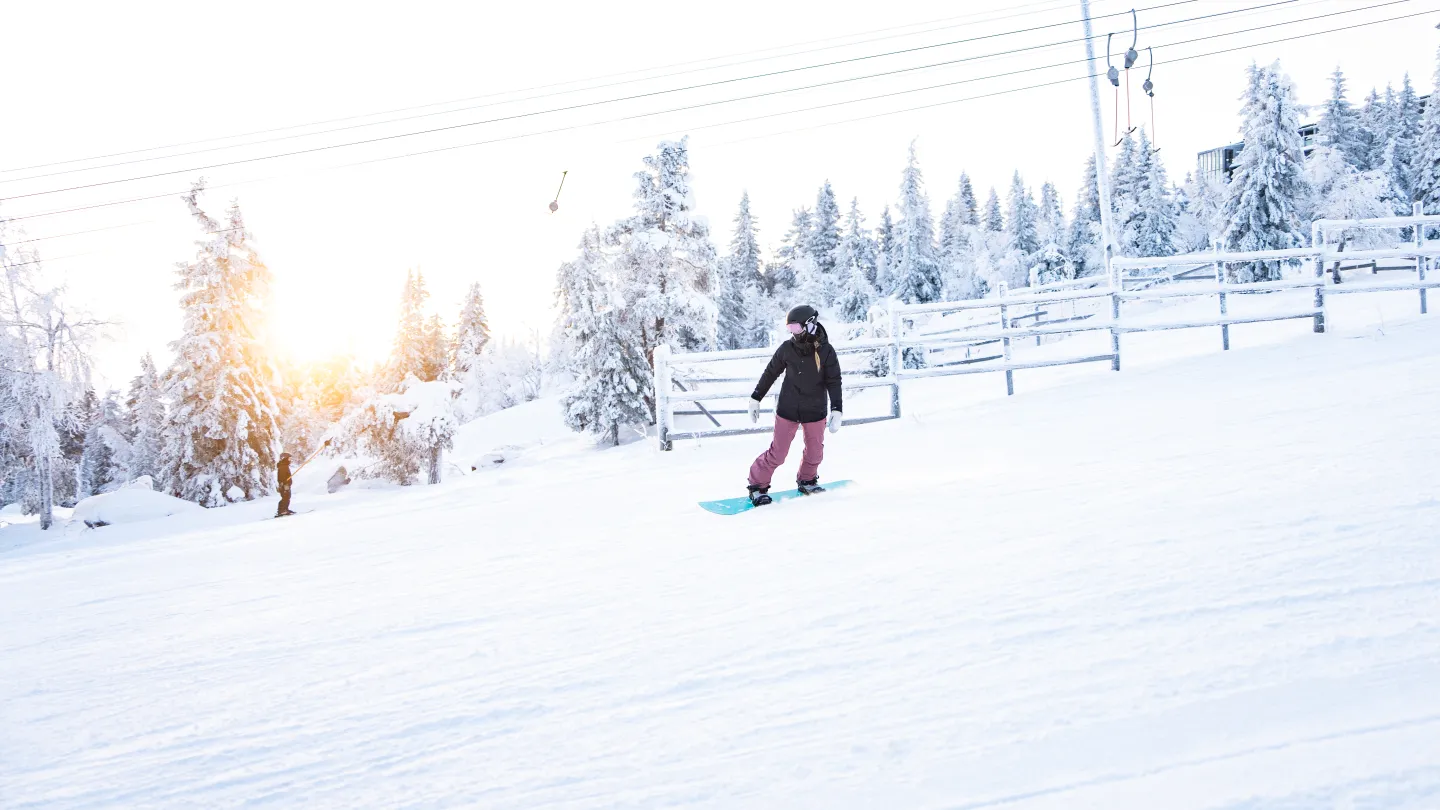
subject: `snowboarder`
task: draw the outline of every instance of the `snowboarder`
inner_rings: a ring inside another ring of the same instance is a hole
[[[290,508],[292,477],[290,465],[290,456],[288,452],[281,452],[277,466],[277,482],[280,495],[280,502],[277,510],[276,517],[286,516],[295,514]]]
[[[768,493],[774,471],[784,462],[797,430],[804,433],[804,451],[796,482],[799,491],[807,495],[825,491],[818,484],[818,469],[823,457],[824,431],[838,432],[842,423],[842,378],[838,357],[813,307],[802,305],[791,310],[787,317],[787,328],[793,337],[777,347],[747,404],[752,423],[758,421],[760,403],[782,372],[784,376],[777,406],[774,430],[770,447],[755,460],[749,471],[748,486],[750,500],[756,507],[773,502]]]

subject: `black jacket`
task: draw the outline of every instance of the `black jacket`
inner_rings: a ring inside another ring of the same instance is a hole
[[[281,486],[286,486],[290,484],[291,478],[290,459],[286,458],[279,461],[277,465],[277,483]]]
[[[769,362],[752,395],[755,400],[762,400],[783,371],[784,375],[776,412],[779,417],[801,423],[825,420],[831,410],[842,411],[842,376],[837,354],[829,342],[809,343],[792,338],[779,346]]]

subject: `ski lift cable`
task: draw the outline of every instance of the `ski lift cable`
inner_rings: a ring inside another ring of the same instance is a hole
[[[658,96],[791,72],[809,68],[797,68],[791,70],[651,92],[613,99],[593,101],[561,107],[455,124],[418,131],[405,132],[354,141],[322,145],[275,154],[258,156],[187,168],[0,197],[0,201],[21,199],[221,168],[383,142],[551,114]],[[675,111],[749,100],[896,75],[1003,55],[1074,42],[1083,41],[1083,37],[1063,42],[1015,49],[1011,51],[963,58],[770,91],[679,108]],[[1292,4],[1300,0],[1279,0],[1258,6],[1214,13],[1197,17],[1157,24],[1146,28],[1156,28],[1208,19],[1271,7]],[[1391,0],[1383,5],[1410,2],[1410,0]],[[0,181],[14,182],[48,175]],[[656,115],[664,113],[644,113],[630,118]]]
[[[598,76],[502,91],[481,95],[265,129],[79,158],[0,169],[0,174],[99,160],[280,132],[456,104],[591,82],[649,73],[728,59],[735,59],[837,41],[861,36],[923,26],[934,26],[927,29],[860,40],[803,51],[796,51],[667,74],[660,74],[633,79],[629,83],[665,78],[697,72],[819,52],[971,25],[978,25],[1045,13],[1069,7],[1072,0],[1044,0],[1015,7],[1021,9],[1045,8],[1000,16],[963,24],[936,26],[936,24],[975,18],[989,12],[980,12],[790,44]],[[592,86],[564,92],[580,92],[599,88]]]
[[[773,91],[750,96],[706,102],[661,111],[645,112],[604,120],[574,124],[532,133],[500,137],[342,164],[336,168],[368,165],[406,158],[441,153],[476,146],[488,145],[535,136],[556,134],[592,127],[626,122],[656,116],[705,108],[738,101],[747,100],[852,81],[848,79],[786,90]],[[884,99],[904,95],[1086,63],[1088,59],[1082,58],[936,84],[888,92],[875,95],[832,102],[806,108],[802,108],[713,124],[681,127],[653,137],[665,137],[681,129],[691,132],[788,115]],[[1258,31],[1391,5],[1406,3],[1411,0],[1389,0],[1375,5],[1199,37],[1173,42],[1169,46],[1187,44]],[[974,98],[1004,95],[1006,90]]]
[[[713,148],[901,114],[1051,87],[1090,79],[1101,74],[1086,74],[1031,85],[829,122],[778,132],[764,134],[711,145],[706,148]],[[1440,12],[1440,7],[1423,11],[1223,49],[1158,61],[1158,66],[1227,54],[1245,50],[1363,28]],[[313,174],[343,169],[383,161],[530,137],[534,137],[596,125],[580,124],[558,129],[525,134],[469,144],[464,144],[368,161],[311,169],[299,174]],[[185,189],[166,193],[6,218],[15,221],[161,199],[183,194]],[[685,129],[698,130],[726,126],[846,105],[855,101],[849,100],[802,109],[767,114]],[[274,175],[207,186],[210,190],[233,187],[296,177],[296,172]],[[1265,26],[1169,43],[1160,47],[1196,43],[1273,27]],[[1342,12],[1338,12],[1290,21],[1296,23],[1397,4],[1388,2]],[[917,91],[907,90],[861,99],[865,101],[894,96]],[[1038,68],[1018,72],[1032,72]]]
[[[0,179],[0,184],[25,181],[138,164],[318,136],[471,111],[506,104],[537,100],[565,93],[556,93],[375,121],[304,133],[299,133],[237,144],[215,146],[183,152],[139,158],[98,165],[73,168],[16,178]],[[1073,19],[1062,22],[885,52],[737,77],[612,99],[605,99],[558,109],[562,111],[584,107],[615,103],[813,70],[1014,35],[1070,25]],[[1193,3],[1199,0],[1177,0],[1145,9],[1156,10]],[[491,123],[555,111],[546,110],[476,123]],[[1235,13],[1253,9],[1243,9],[1172,22],[1166,25]],[[1266,5],[1273,6],[1292,4],[1299,0],[1279,0]],[[632,83],[620,82],[613,85],[602,85],[584,89],[592,90]],[[1126,12],[1117,12],[1095,18],[1119,16]],[[1079,40],[1066,40],[1063,44]],[[426,130],[419,134],[438,130]]]
[[[1086,74],[1009,89],[893,110],[738,139],[707,146],[712,149],[730,145],[846,124],[855,123],[901,114],[938,108],[960,103],[986,99],[1098,78],[1103,74]],[[1213,51],[1161,60],[1155,64],[1165,65],[1222,55],[1324,35],[1349,31],[1392,22],[1402,21],[1440,12],[1440,7],[1423,11],[1259,42]],[[1222,34],[1195,40],[1172,43],[1160,47],[1187,44],[1230,34]],[[787,113],[778,113],[767,117],[774,117]],[[827,106],[839,106],[841,102]],[[744,123],[749,120],[728,123]]]

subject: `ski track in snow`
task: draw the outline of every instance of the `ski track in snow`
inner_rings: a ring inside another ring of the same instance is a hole
[[[122,525],[0,550],[0,806],[7,808],[189,807],[626,808],[678,807],[1155,808],[1242,810],[1336,807],[1436,808],[1440,792],[1440,320],[1412,319],[1377,330],[1246,345],[1220,355],[1214,330],[1196,332],[1209,353],[1150,365],[1140,337],[1122,374],[1089,368],[1041,386],[1022,374],[1016,398],[966,400],[958,380],[930,380],[906,390],[906,418],[831,436],[822,477],[857,479],[847,491],[730,518],[705,514],[694,502],[735,493],[762,436],[686,443],[663,455],[647,443],[594,452],[577,439],[547,446],[542,458],[427,488],[296,495],[315,514],[265,522],[271,503],[229,507],[206,521]],[[794,474],[798,447],[776,482]]]

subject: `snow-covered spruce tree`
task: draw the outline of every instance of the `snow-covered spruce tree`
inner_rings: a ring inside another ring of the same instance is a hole
[[[1319,125],[1321,143],[1335,149],[1359,170],[1369,169],[1365,137],[1360,125],[1360,117],[1346,98],[1346,83],[1342,70],[1338,66],[1331,76],[1330,95],[1322,109]]]
[[[893,294],[894,282],[892,270],[894,263],[896,230],[889,205],[885,205],[875,232],[875,241],[877,246],[876,275],[871,281],[882,294],[887,296]]]
[[[767,292],[784,306],[789,307],[806,279],[804,277],[813,263],[809,253],[810,236],[813,230],[813,214],[809,208],[803,206],[793,211],[791,224],[775,254],[777,261],[768,267],[765,275],[768,287]]]
[[[1356,121],[1356,136],[1358,143],[1358,153],[1362,158],[1356,167],[1365,170],[1371,169],[1380,165],[1388,142],[1391,138],[1391,128],[1396,97],[1392,86],[1387,86],[1384,96],[1373,88],[1365,100],[1363,107],[1355,113]]]
[[[151,355],[147,353],[142,357],[140,374],[132,380],[126,403],[127,429],[126,434],[131,446],[127,472],[130,479],[148,476],[157,484],[160,478],[166,417],[161,380]]]
[[[841,239],[840,219],[841,213],[831,184],[827,179],[824,184],[818,191],[807,248],[814,261],[816,268],[822,277],[830,276],[835,271],[835,250]]]
[[[907,303],[929,303],[939,299],[942,282],[941,268],[936,245],[934,225],[918,162],[914,143],[912,143],[906,168],[902,173],[899,200],[897,206],[900,216],[896,229],[893,271],[894,285],[892,294]]]
[[[1410,172],[1413,185],[1413,199],[1422,202],[1426,214],[1440,213],[1440,104],[1427,103],[1424,109]],[[1435,86],[1440,88],[1440,58],[1437,58],[1437,66],[1434,78]]]
[[[1026,187],[1020,174],[1017,170],[1013,175],[1012,182],[1007,198],[1007,212],[1005,220],[1005,229],[1011,249],[1027,257],[1035,253],[1039,248],[1039,239],[1037,227],[1038,210],[1030,190]]]
[[[863,216],[859,210],[858,199],[853,199],[845,219],[843,235],[834,252],[834,264],[840,283],[838,297],[834,303],[833,316],[843,323],[852,324],[862,324],[866,322],[869,309],[878,297],[878,292],[871,283],[877,258],[877,246],[863,226]]]
[[[1299,131],[1299,106],[1293,84],[1276,63],[1266,68],[1251,65],[1241,113],[1244,150],[1240,153],[1223,213],[1227,226],[1222,240],[1231,251],[1250,251],[1292,248],[1305,244],[1306,238],[1298,214],[1310,193],[1303,171],[1303,145]],[[1233,272],[1239,282],[1278,280],[1283,276],[1280,262],[1252,262]]]
[[[425,324],[424,333],[422,374],[418,375],[422,381],[430,381],[447,378],[451,368],[451,360],[453,353],[453,343],[439,314],[432,314]]]
[[[126,480],[131,446],[124,436],[125,422],[121,410],[117,392],[111,391],[102,399],[96,400],[90,421],[85,430],[81,458],[78,467],[77,500],[106,491]]]
[[[1096,166],[1094,155],[1086,159],[1080,189],[1077,194],[1066,244],[1067,254],[1073,263],[1077,277],[1102,274],[1104,269],[1102,226]]]
[[[1139,195],[1145,181],[1144,172],[1134,133],[1127,133],[1122,139],[1110,174],[1111,188],[1112,222],[1115,229],[1116,248],[1118,255],[1133,256],[1133,249],[1127,248],[1125,236],[1126,224],[1134,219],[1139,211]]]
[[[421,272],[407,270],[400,305],[400,316],[390,356],[379,381],[381,391],[388,393],[398,391],[410,376],[422,381],[435,379],[433,366],[434,338],[425,315],[426,301],[430,298]]]
[[[957,300],[974,297],[975,289],[973,270],[969,263],[971,241],[977,228],[978,218],[973,191],[967,174],[962,173],[956,195],[948,201],[940,222],[939,253],[942,264],[942,287],[941,296],[943,300]]]
[[[580,256],[562,265],[557,276],[557,302],[561,323],[556,335],[564,345],[574,383],[561,402],[567,425],[573,430],[594,435],[601,444],[618,445],[622,429],[649,423],[654,396],[651,370],[623,304],[622,296],[611,288],[606,258],[600,249],[598,232],[592,230],[582,239]]]
[[[827,180],[817,193],[816,207],[812,213],[803,253],[809,261],[796,263],[796,292],[793,303],[806,303],[825,311],[837,296],[840,282],[835,273],[835,250],[840,241],[839,210],[831,185]]]
[[[1128,219],[1122,223],[1122,250],[1126,255],[1141,256],[1167,256],[1176,254],[1176,211],[1169,195],[1169,182],[1165,171],[1143,128],[1136,146],[1136,174],[1138,182],[1134,206]]]
[[[994,233],[1000,233],[1004,231],[1004,220],[999,195],[992,186],[989,193],[982,218],[982,225],[984,230]]]
[[[429,484],[440,483],[442,451],[451,449],[459,421],[455,413],[455,400],[460,392],[460,384],[448,380],[420,381],[412,376],[403,382],[398,391],[372,396],[345,416],[336,426],[336,449],[337,453],[369,456],[374,462],[354,472],[357,477],[389,479],[406,487],[414,483],[423,467]]]
[[[1067,232],[1062,203],[1058,191],[1052,182],[1047,182],[1042,185],[1036,228],[1039,246],[1031,267],[1033,284],[1045,284],[1072,278],[1074,274],[1074,268],[1066,252]]]
[[[456,405],[462,421],[468,421],[480,415],[480,403],[483,397],[484,377],[482,373],[484,353],[490,342],[490,329],[485,309],[483,296],[479,283],[475,281],[469,288],[460,313],[454,345],[453,378],[461,384],[462,393]]]
[[[694,213],[686,140],[661,142],[655,155],[644,158],[645,169],[636,173],[635,214],[611,226],[605,240],[618,248],[614,263],[618,288],[640,341],[639,347],[653,368],[653,350],[662,343],[683,351],[705,350],[715,346],[717,313],[715,303],[717,257],[705,220]]]
[[[1305,161],[1304,169],[1307,186],[1312,190],[1305,213],[1307,219],[1321,218],[1348,219],[1393,216],[1395,206],[1386,172],[1382,169],[1361,172],[1334,147],[1317,146]],[[1393,240],[1394,234],[1365,229],[1351,232],[1351,249],[1379,247]]]
[[[211,218],[198,204],[204,183],[197,183],[184,199],[205,236],[193,261],[178,266],[183,324],[181,337],[170,345],[176,357],[166,379],[165,399],[172,403],[161,465],[164,489],[175,495],[210,507],[269,494],[274,479],[279,431],[276,400],[269,385],[276,375],[263,343],[264,308],[271,274],[251,246],[238,203],[232,203],[224,223]]]
[[[1394,103],[1389,134],[1393,145],[1389,153],[1380,155],[1380,165],[1386,166],[1390,174],[1392,188],[1395,192],[1397,213],[1409,214],[1411,201],[1415,198],[1415,178],[1413,172],[1415,154],[1419,143],[1422,113],[1420,103],[1412,84],[1408,72],[1403,77],[1402,87]]]
[[[748,191],[743,193],[734,223],[735,228],[728,256],[720,263],[717,299],[717,335],[719,347],[723,350],[750,348],[757,345],[750,324],[752,313],[749,308],[754,298],[751,288],[759,289],[764,283],[761,273],[763,262],[758,241],[758,225],[750,209]]]

